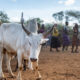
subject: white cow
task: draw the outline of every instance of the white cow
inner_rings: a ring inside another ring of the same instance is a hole
[[[25,30],[25,27],[20,24],[14,23],[5,23],[1,25],[0,30],[0,78],[3,79],[4,79],[4,75],[2,70],[2,66],[3,52],[4,52],[3,49],[4,48],[6,53],[7,59],[7,67],[9,72],[11,76],[14,76],[11,70],[10,64],[10,60],[12,55],[16,55],[17,53],[18,62],[18,66],[19,70],[18,73],[17,80],[22,80],[21,74],[22,68],[22,60],[25,58],[30,60],[33,66],[34,71],[35,69],[35,74],[40,80],[41,76],[38,70],[38,59],[41,47],[41,44],[47,41],[48,40],[44,38],[48,35],[47,34],[51,32],[51,30],[46,33],[42,34],[33,33],[29,32],[26,28]],[[34,19],[29,21],[31,22],[36,26],[37,24],[35,20]]]

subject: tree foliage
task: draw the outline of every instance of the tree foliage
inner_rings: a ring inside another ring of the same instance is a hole
[[[79,20],[78,21],[80,24],[80,11],[76,11],[70,10],[72,11],[66,11],[66,14],[73,19]]]
[[[0,21],[1,19],[2,23],[7,22],[9,22],[9,19],[7,14],[2,11],[0,11]]]
[[[37,21],[37,23],[42,24],[44,22],[42,19],[39,18],[34,18]],[[31,20],[30,18],[29,20],[27,20],[27,22],[24,23],[28,23],[30,19]],[[33,18],[32,18],[33,19]]]
[[[61,21],[61,23],[64,17],[64,13],[65,12],[61,11],[57,13],[55,13],[52,15],[55,19],[57,21]]]
[[[35,18],[37,21],[37,23],[41,23],[39,24],[43,23],[43,20],[39,18]]]
[[[62,20],[71,21],[78,20],[79,24],[80,22],[80,11],[71,10],[67,11],[64,11],[66,12],[62,11],[55,13],[52,15],[54,19],[58,22],[59,21],[64,21]]]

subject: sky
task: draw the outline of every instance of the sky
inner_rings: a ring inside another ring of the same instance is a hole
[[[24,14],[24,19],[27,20],[31,18],[37,18],[38,17],[42,19],[43,21],[44,19],[44,22],[48,23],[49,22],[53,22],[54,20],[52,16],[52,14],[60,11],[71,10],[80,10],[80,0],[0,0],[0,10],[3,11],[8,14],[8,16],[10,19],[10,21],[15,22],[16,22],[20,21],[21,13],[22,11]]]

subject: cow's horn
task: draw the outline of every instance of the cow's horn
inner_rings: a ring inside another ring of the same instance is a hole
[[[51,33],[53,30],[53,26],[51,29],[44,33],[43,34],[44,37],[48,37],[46,36]]]
[[[22,11],[21,18],[21,24],[24,31],[29,35],[32,33],[30,32],[25,28],[23,23],[24,23],[23,13]]]
[[[29,35],[32,33],[30,32],[25,28],[23,24],[22,23],[22,27],[25,32]]]

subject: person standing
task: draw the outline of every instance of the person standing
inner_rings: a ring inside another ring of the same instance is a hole
[[[2,23],[2,22],[0,19],[0,27]]]
[[[77,49],[78,50],[79,39],[78,36],[78,24],[74,24],[76,25],[73,27],[73,31],[72,44],[72,52],[71,50],[72,54],[74,51],[74,47],[76,47],[75,52],[78,53]]]
[[[80,27],[78,27],[78,34],[79,44],[80,46]]]
[[[64,49],[68,50],[68,47],[70,43],[70,40],[68,34],[69,34],[68,23],[69,22],[65,22],[65,26],[63,27],[62,36],[62,51],[66,50]]]
[[[37,23],[38,27],[38,33],[42,33],[40,31],[40,23]]]
[[[52,48],[55,48],[57,52],[59,52],[58,48],[60,47],[60,42],[58,38],[59,37],[59,33],[57,28],[57,24],[54,24],[52,34],[50,47],[50,51],[52,51]]]

